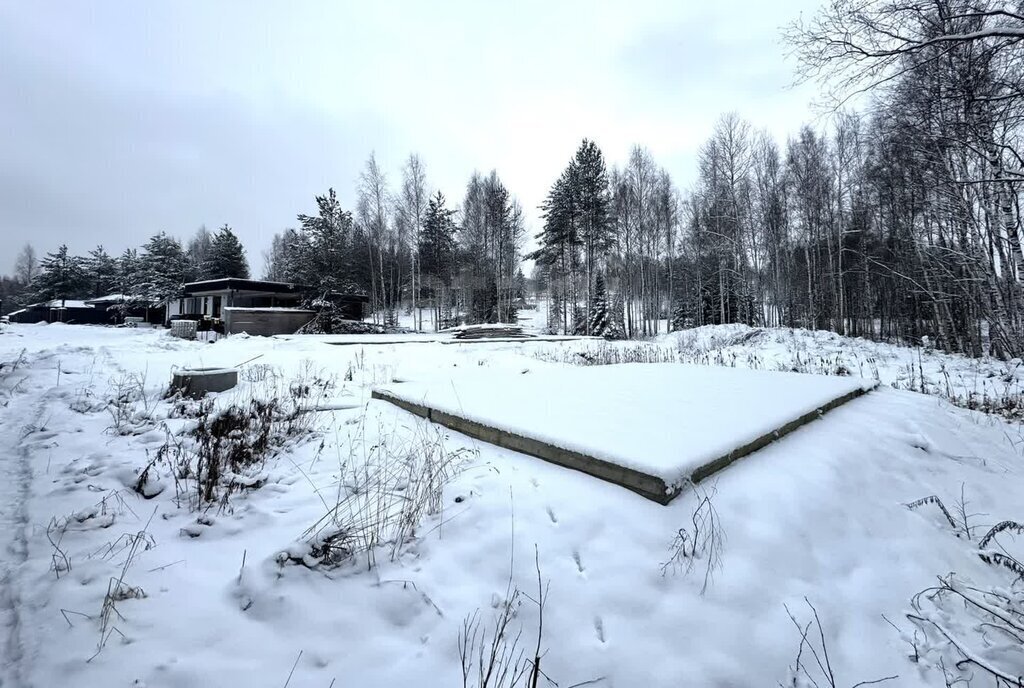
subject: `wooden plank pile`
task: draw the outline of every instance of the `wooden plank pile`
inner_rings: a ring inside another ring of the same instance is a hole
[[[464,327],[456,331],[452,339],[462,340],[505,339],[505,338],[520,339],[525,339],[533,337],[534,335],[523,332],[523,328],[518,325],[506,324],[489,324],[485,325],[473,325]]]

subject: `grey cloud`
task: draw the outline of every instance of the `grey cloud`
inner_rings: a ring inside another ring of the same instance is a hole
[[[385,119],[356,110],[340,119],[297,104],[253,103],[232,92],[201,95],[163,91],[157,82],[141,88],[130,82],[110,82],[69,62],[63,64],[0,46],[0,88],[6,106],[0,109],[0,126],[5,142],[0,177],[0,247],[9,257],[27,239],[42,253],[64,242],[78,252],[102,242],[113,252],[139,244],[156,231],[164,230],[183,237],[200,225],[232,224],[249,249],[250,262],[259,270],[261,252],[273,232],[294,223],[295,214],[310,209],[313,195],[334,184],[344,198],[369,150],[367,141],[399,138]]]

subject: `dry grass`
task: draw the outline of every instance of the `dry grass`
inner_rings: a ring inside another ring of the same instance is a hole
[[[332,505],[322,497],[326,513],[301,535],[301,545],[282,557],[282,561],[292,561],[312,567],[334,567],[363,559],[368,569],[374,567],[379,552],[384,551],[392,561],[421,536],[420,527],[424,520],[438,516],[437,529],[443,525],[444,489],[462,470],[466,461],[475,453],[466,449],[449,449],[443,429],[421,422],[410,428],[376,428],[372,442],[368,442],[364,415],[348,445],[348,457],[339,457],[339,479]]]

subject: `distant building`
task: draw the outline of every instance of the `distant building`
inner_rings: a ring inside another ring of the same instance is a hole
[[[292,334],[315,317],[318,311],[300,307],[313,290],[299,284],[234,278],[224,278],[184,284],[180,296],[166,300],[165,323],[181,319],[198,320],[202,329],[213,329],[229,334],[244,332],[255,335]],[[347,318],[362,320],[367,297],[358,295],[331,295],[326,299]]]
[[[83,300],[71,299],[58,299],[32,304],[9,314],[10,321],[19,323],[58,322],[72,324],[115,325],[123,323],[126,317],[147,318],[150,322],[154,322],[154,316],[158,316],[156,323],[162,322],[162,309],[158,307],[154,308],[147,308],[146,304],[135,301],[121,294],[112,294],[96,298]]]
[[[97,309],[83,300],[61,299],[55,299],[28,305],[24,308],[8,314],[11,322],[19,323],[58,322],[73,324],[108,324],[108,315],[104,309]]]
[[[223,307],[256,308],[297,308],[301,303],[305,289],[299,285],[288,283],[232,278],[223,278],[183,284],[181,295],[166,301],[166,323],[176,319],[211,320],[221,320]]]
[[[111,294],[85,300],[84,302],[99,311],[105,312],[107,319],[106,324],[122,324],[126,318],[142,318],[147,322],[154,324],[162,324],[164,317],[164,310],[161,304],[148,304],[123,294]]]

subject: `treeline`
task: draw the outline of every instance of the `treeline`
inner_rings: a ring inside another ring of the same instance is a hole
[[[0,278],[0,295],[5,313],[33,303],[53,300],[88,299],[115,294],[123,295],[125,301],[148,306],[158,305],[164,299],[178,293],[185,282],[226,277],[248,278],[249,270],[244,248],[230,227],[224,224],[215,234],[201,227],[184,246],[178,239],[161,232],[151,237],[140,249],[128,249],[116,257],[109,255],[101,245],[83,255],[71,254],[65,244],[38,260],[32,245],[25,245],[18,255],[13,276]]]
[[[379,323],[395,326],[403,309],[410,309],[420,330],[424,327],[424,312],[429,326],[440,328],[461,322],[515,322],[518,299],[523,295],[523,276],[520,267],[525,228],[522,209],[494,171],[485,176],[475,172],[469,180],[461,206],[452,207],[440,191],[431,192],[422,161],[412,154],[404,165],[398,189],[393,188],[373,155],[369,158],[359,180],[355,212],[343,209],[333,189],[316,198],[316,214],[298,216],[298,227],[276,234],[266,255],[266,278],[297,283],[313,287],[325,297],[332,293],[359,293],[370,297],[370,309]]]
[[[802,78],[820,77],[834,103],[860,92],[871,95],[860,113],[836,109],[818,130],[808,125],[782,144],[731,113],[723,117],[699,153],[697,183],[684,195],[675,191],[669,177],[642,148],[635,148],[624,168],[607,170],[598,148],[586,141],[549,193],[536,258],[553,306],[552,328],[595,334],[592,325],[597,278],[606,279],[613,293],[611,318],[627,336],[648,335],[664,329],[732,322],[830,329],[845,334],[918,342],[926,336],[945,350],[1019,357],[1024,351],[1020,188],[1024,180],[1021,133],[1024,94],[1024,15],[1007,2],[938,0],[925,6],[894,0],[868,2],[836,0],[808,24],[791,25],[786,37],[803,64]]]
[[[676,323],[739,322],[826,328],[845,334],[919,342],[925,336],[947,350],[977,355],[987,348],[1000,356],[1021,356],[1024,330],[1020,284],[1023,255],[1020,248],[1021,116],[1024,103],[1024,15],[1001,14],[1003,3],[939,0],[925,6],[897,1],[858,3],[834,2],[809,24],[792,25],[787,36],[804,64],[804,77],[822,76],[834,103],[860,90],[872,95],[861,113],[834,111],[824,132],[805,127],[782,146],[733,116],[724,117],[700,153],[698,184],[688,202],[674,313]]]

